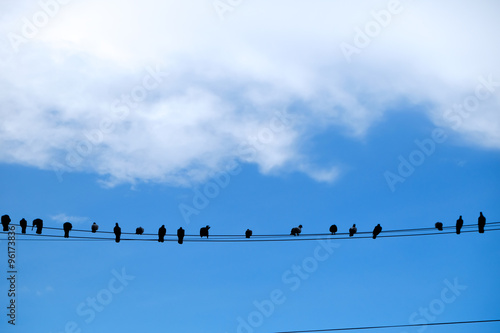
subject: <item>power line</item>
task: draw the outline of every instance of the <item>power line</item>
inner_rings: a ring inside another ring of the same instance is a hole
[[[415,324],[390,325],[379,326],[363,327],[338,328],[324,329],[306,330],[294,331],[290,331],[274,332],[277,333],[307,333],[322,332],[345,331],[376,329],[401,328],[406,327],[431,326],[455,325],[468,324],[489,323],[496,322],[500,322],[500,319],[493,319],[491,320],[486,320],[466,321],[444,322],[437,323]]]
[[[425,227],[423,228],[397,229],[395,230],[385,230],[377,237],[390,237],[384,234],[393,233],[437,230],[435,227]],[[301,233],[302,237],[334,236],[345,236],[350,234],[348,232],[344,233],[340,232],[333,235],[330,233],[313,233],[309,234]],[[244,234],[238,234],[234,235],[226,234],[214,234],[209,236],[212,238],[221,238],[244,237]],[[251,238],[266,237],[289,237],[292,235],[286,234],[264,234],[260,235],[252,235]],[[122,235],[151,236],[157,236],[157,234],[149,233],[144,233],[141,235],[129,232],[121,232]],[[71,233],[77,232],[92,233],[92,230],[76,229],[72,229]],[[63,227],[52,227],[44,226],[43,229],[54,230],[58,230],[62,231]],[[363,231],[355,233],[357,235],[372,235],[372,231]],[[114,234],[114,231],[98,231],[92,234]],[[477,224],[469,224],[463,225],[462,229],[477,227]],[[495,226],[500,223],[500,222],[489,222],[486,226]],[[199,235],[193,234],[186,234],[185,237],[199,237]],[[454,229],[456,226],[444,226],[443,229]],[[177,234],[168,234],[167,232],[166,237],[177,237]],[[440,231],[438,234],[445,234],[456,233],[454,232],[444,232]],[[367,237],[361,237],[348,237],[351,238],[371,238],[371,236]],[[9,225],[19,226],[19,224],[11,224]],[[463,230],[462,233],[468,232],[467,230]],[[342,238],[337,238],[338,239],[344,239]]]
[[[312,237],[304,235],[304,236],[295,237],[287,235],[278,235],[281,236],[286,236],[289,238],[253,238],[247,239],[240,235],[237,236],[241,238],[215,238],[211,237],[206,239],[199,239],[185,238],[184,242],[236,243],[239,242],[267,242],[310,241],[326,240],[371,239],[372,237],[368,235],[364,236],[357,236],[351,237],[345,236],[339,237],[336,235],[327,234],[329,237]],[[41,235],[37,234],[16,234],[16,241],[51,241],[55,240],[66,241],[113,241],[116,239],[111,237],[81,236],[71,236],[67,239],[62,235],[57,235],[45,234]],[[413,237],[426,236],[445,235],[456,234],[452,231],[438,231],[431,233],[419,233],[407,234],[387,235],[381,234],[376,237],[378,238],[390,238]],[[157,241],[159,238],[144,238],[140,235],[136,235],[141,238],[121,238],[120,241]],[[493,228],[491,229],[486,229],[484,230],[490,232],[495,231],[500,231],[500,228]],[[463,230],[462,233],[473,233],[478,232],[475,230]],[[170,239],[166,238],[164,242],[176,242],[176,238]],[[35,237],[32,239],[27,239],[24,237]],[[189,236],[193,238],[197,236]]]
[[[196,235],[188,234],[184,236],[186,242],[215,242],[226,243],[230,242],[234,243],[239,242],[271,242],[323,240],[364,239],[372,238],[372,232],[368,231],[360,231],[353,237],[350,233],[318,233],[304,234],[300,237],[294,237],[288,234],[274,234],[252,235],[251,239],[242,234],[235,235],[221,234],[211,235],[209,240],[207,235],[207,239],[198,239]],[[439,231],[436,231],[437,227],[412,228],[406,229],[385,230],[382,234],[378,235],[379,238],[389,238],[410,237],[440,235],[453,234],[455,231],[442,231],[454,229],[456,226],[444,226],[439,222],[441,225]],[[96,235],[109,234],[115,234],[114,230],[112,231],[98,231],[78,229],[71,229],[71,236],[69,238],[66,230],[64,240],[92,241],[114,240],[110,237],[99,237]],[[159,240],[157,234],[143,233],[120,232],[120,236],[115,235],[119,241],[154,241]],[[62,235],[41,234],[42,229],[49,230],[64,230],[64,228],[48,226],[43,227],[37,226],[37,234],[26,233],[20,234],[21,239],[26,240],[23,236],[35,236],[35,239],[29,240],[42,240],[46,241],[55,240],[61,240]],[[463,233],[477,232],[475,230],[467,230],[478,227],[478,224],[466,224],[461,227]],[[487,231],[499,231],[498,226],[500,222],[489,222]],[[176,241],[177,235],[175,234],[166,234],[161,241]],[[92,236],[75,236],[74,233],[92,233]],[[120,238],[121,235],[133,235],[140,238]],[[7,223],[7,225],[16,226],[20,226],[20,224],[11,224]],[[146,238],[143,236],[153,236],[156,238]],[[2,224],[5,226],[2,216]],[[34,224],[31,230],[35,227],[35,219]]]

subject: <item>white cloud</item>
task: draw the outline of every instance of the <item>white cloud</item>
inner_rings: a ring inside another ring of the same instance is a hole
[[[313,179],[319,182],[328,183],[332,183],[337,180],[337,179],[340,175],[340,169],[337,167],[335,167],[320,169],[316,167],[312,167],[307,165],[303,165],[299,170],[307,174]]]
[[[425,111],[438,126],[452,126],[443,120],[443,112],[474,91],[478,77],[491,75],[500,82],[499,47],[495,41],[500,27],[496,15],[500,6],[496,1],[479,1],[473,6],[453,2],[401,1],[401,12],[348,63],[338,46],[343,42],[353,44],[356,26],[362,29],[373,19],[372,11],[386,10],[389,1],[361,1],[354,3],[320,0],[301,2],[256,0],[238,5],[222,22],[210,2],[186,1],[108,1],[104,3],[92,0],[61,5],[45,26],[38,28],[34,37],[18,45],[19,51],[14,54],[8,39],[17,34],[22,36],[24,17],[31,21],[41,9],[36,1],[11,2],[1,19],[0,59],[9,59],[0,64],[0,161],[22,164],[63,171],[85,170],[101,174],[108,185],[124,182],[149,181],[183,184],[204,180],[234,159],[258,164],[262,172],[301,171],[318,181],[331,182],[338,177],[339,167],[313,166],[301,150],[300,142],[326,127],[335,126],[354,139],[362,138],[384,114],[386,110],[402,103],[427,105]],[[467,142],[500,149],[499,90],[464,121],[458,132]],[[283,130],[272,132],[272,140],[258,141],[259,135],[266,131],[277,111],[289,110],[291,124]],[[125,116],[115,102],[132,93],[144,93],[139,104],[129,106]],[[151,86],[150,70],[158,67],[166,73],[157,87],[145,89],[144,79]],[[242,155],[239,149],[253,139],[256,152]],[[102,135],[103,119],[114,126]]]

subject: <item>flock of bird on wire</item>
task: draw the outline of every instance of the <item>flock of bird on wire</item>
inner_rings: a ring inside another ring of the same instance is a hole
[[[36,234],[42,234],[43,224],[43,220],[39,218],[33,220],[32,225],[32,230],[36,227]],[[478,218],[478,229],[479,233],[484,233],[484,229],[486,224],[486,219],[480,211],[480,215]],[[1,216],[1,223],[3,227],[3,231],[8,231],[11,220],[8,214]],[[158,229],[158,242],[164,242],[166,234],[166,229],[164,224]],[[115,237],[115,242],[120,242],[121,234],[121,228],[117,222],[113,230]],[[72,224],[68,222],[63,223],[64,237],[69,239],[69,233],[72,229]],[[185,235],[185,231],[181,226],[177,231],[178,243],[183,245],[183,240]],[[207,226],[200,228],[200,238],[209,237],[209,231],[210,227],[208,224]],[[464,222],[461,215],[456,222],[456,233],[460,234]],[[382,228],[380,224],[374,227],[372,234],[374,240],[382,232]],[[302,230],[302,224],[297,227],[293,227],[291,230],[290,235],[295,236],[299,236]],[[28,226],[26,219],[22,218],[19,224],[24,235]],[[349,236],[353,237],[357,232],[356,224],[354,224],[349,230]],[[329,229],[332,235],[336,234],[338,230],[337,226],[334,223]],[[96,233],[100,227],[94,222],[91,226],[91,232]],[[439,231],[443,230],[443,222],[436,222],[435,226]],[[144,232],[144,228],[138,227],[135,233],[141,236]],[[247,229],[244,236],[249,239],[252,235],[252,230]]]

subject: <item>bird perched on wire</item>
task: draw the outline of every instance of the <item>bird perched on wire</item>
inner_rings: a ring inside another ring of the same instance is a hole
[[[97,224],[94,222],[91,227],[91,229],[92,233],[96,233],[96,232],[98,229],[99,228]]]
[[[204,237],[204,236],[208,238],[209,237],[209,233],[208,231],[210,228],[210,226],[208,225],[205,227],[200,228],[200,237]]]
[[[245,237],[248,238],[250,238],[252,235],[252,230],[248,229],[247,229],[245,233]]]
[[[1,223],[3,227],[3,231],[8,231],[9,229],[9,227],[8,226],[11,221],[9,215],[4,215],[2,216],[1,217]]]
[[[330,231],[333,236],[338,230],[337,226],[334,224],[330,226],[329,231]]]
[[[64,236],[65,238],[69,238],[69,233],[72,228],[72,224],[70,222],[66,222],[63,224]]]
[[[27,224],[27,220],[23,218],[23,219],[20,220],[20,224],[22,231],[23,234],[27,233],[26,232]]]
[[[183,239],[185,235],[185,230],[181,227],[177,230],[178,242],[179,244],[183,244]]]
[[[163,225],[159,228],[158,233],[158,242],[164,242],[164,238],[166,234],[166,229],[164,225]]]
[[[43,225],[43,220],[38,218],[33,220],[32,229],[32,231],[35,226],[36,228],[36,232],[37,234],[41,234],[42,233]]]
[[[141,235],[144,233],[144,229],[145,228],[139,227],[137,228],[136,229],[136,234]]]
[[[382,228],[380,224],[379,224],[376,226],[375,227],[373,231],[373,239],[377,239],[376,238],[380,233],[382,230]]]
[[[463,220],[461,215],[458,220],[457,218],[456,225],[456,233],[460,235],[461,229],[463,226],[464,221]]]
[[[479,233],[484,233],[484,229],[486,222],[486,218],[484,217],[482,212],[480,212],[480,216],[478,218],[478,229]]]
[[[290,235],[297,236],[301,233],[302,227],[303,229],[302,225],[297,226],[299,227],[295,227],[291,229],[291,231]]]
[[[442,231],[443,229],[443,223],[439,222],[437,222],[436,221],[435,226],[439,231]]]
[[[119,223],[116,223],[114,229],[115,238],[115,242],[118,243],[120,242],[121,234],[121,229],[118,224]]]
[[[357,231],[356,224],[352,224],[354,225],[349,229],[349,236],[352,237]]]

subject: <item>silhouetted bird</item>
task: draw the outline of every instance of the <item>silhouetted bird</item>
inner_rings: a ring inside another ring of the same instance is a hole
[[[245,237],[248,238],[250,238],[252,235],[252,230],[248,229],[247,229],[245,233]]]
[[[63,225],[64,232],[64,236],[65,238],[69,238],[69,233],[72,228],[72,224],[69,222],[65,222]]]
[[[158,241],[160,242],[164,242],[164,238],[166,234],[166,229],[164,225],[163,225],[159,228],[158,233],[158,238],[159,236]]]
[[[461,229],[463,226],[464,221],[463,220],[461,215],[458,220],[457,218],[456,225],[456,233],[460,235]]]
[[[442,231],[443,229],[443,223],[439,222],[437,222],[436,221],[435,226],[439,231]]]
[[[9,227],[8,226],[11,221],[9,215],[4,215],[2,216],[1,217],[1,223],[3,227],[3,231],[8,231],[9,229]]]
[[[481,211],[478,220],[478,227],[479,233],[484,233],[484,228],[486,223],[486,219],[483,215]]]
[[[338,230],[337,226],[334,224],[330,226],[329,231],[330,231],[332,235],[336,233]]]
[[[36,227],[36,232],[37,234],[41,234],[42,233],[43,225],[43,220],[38,218],[33,220],[32,229],[33,231],[33,227]]]
[[[352,224],[354,225],[349,229],[349,236],[352,237],[357,231],[356,224]]]
[[[185,230],[181,227],[177,230],[178,242],[179,244],[183,244],[183,239],[185,235]]]
[[[136,227],[136,234],[141,235],[144,233],[144,229],[142,227],[138,227],[137,229]]]
[[[210,226],[206,225],[208,226],[200,228],[200,237],[202,237],[206,236],[207,238],[209,237],[209,233],[208,231],[210,228]]]
[[[99,228],[97,224],[94,222],[91,227],[91,229],[92,233],[96,233],[96,232],[98,229]]]
[[[22,231],[23,235],[24,234],[26,233],[27,224],[27,220],[25,220],[24,218],[20,220],[20,224]]]
[[[121,233],[121,229],[118,224],[119,223],[116,223],[114,228],[113,231],[114,229],[115,238],[115,242],[118,243],[120,242]]]
[[[297,236],[301,233],[302,225],[297,226],[299,227],[295,227],[291,229],[291,231],[290,235]]]
[[[382,231],[382,227],[380,225],[379,223],[377,226],[376,225],[373,231],[373,239],[377,239],[376,238],[381,231]]]

